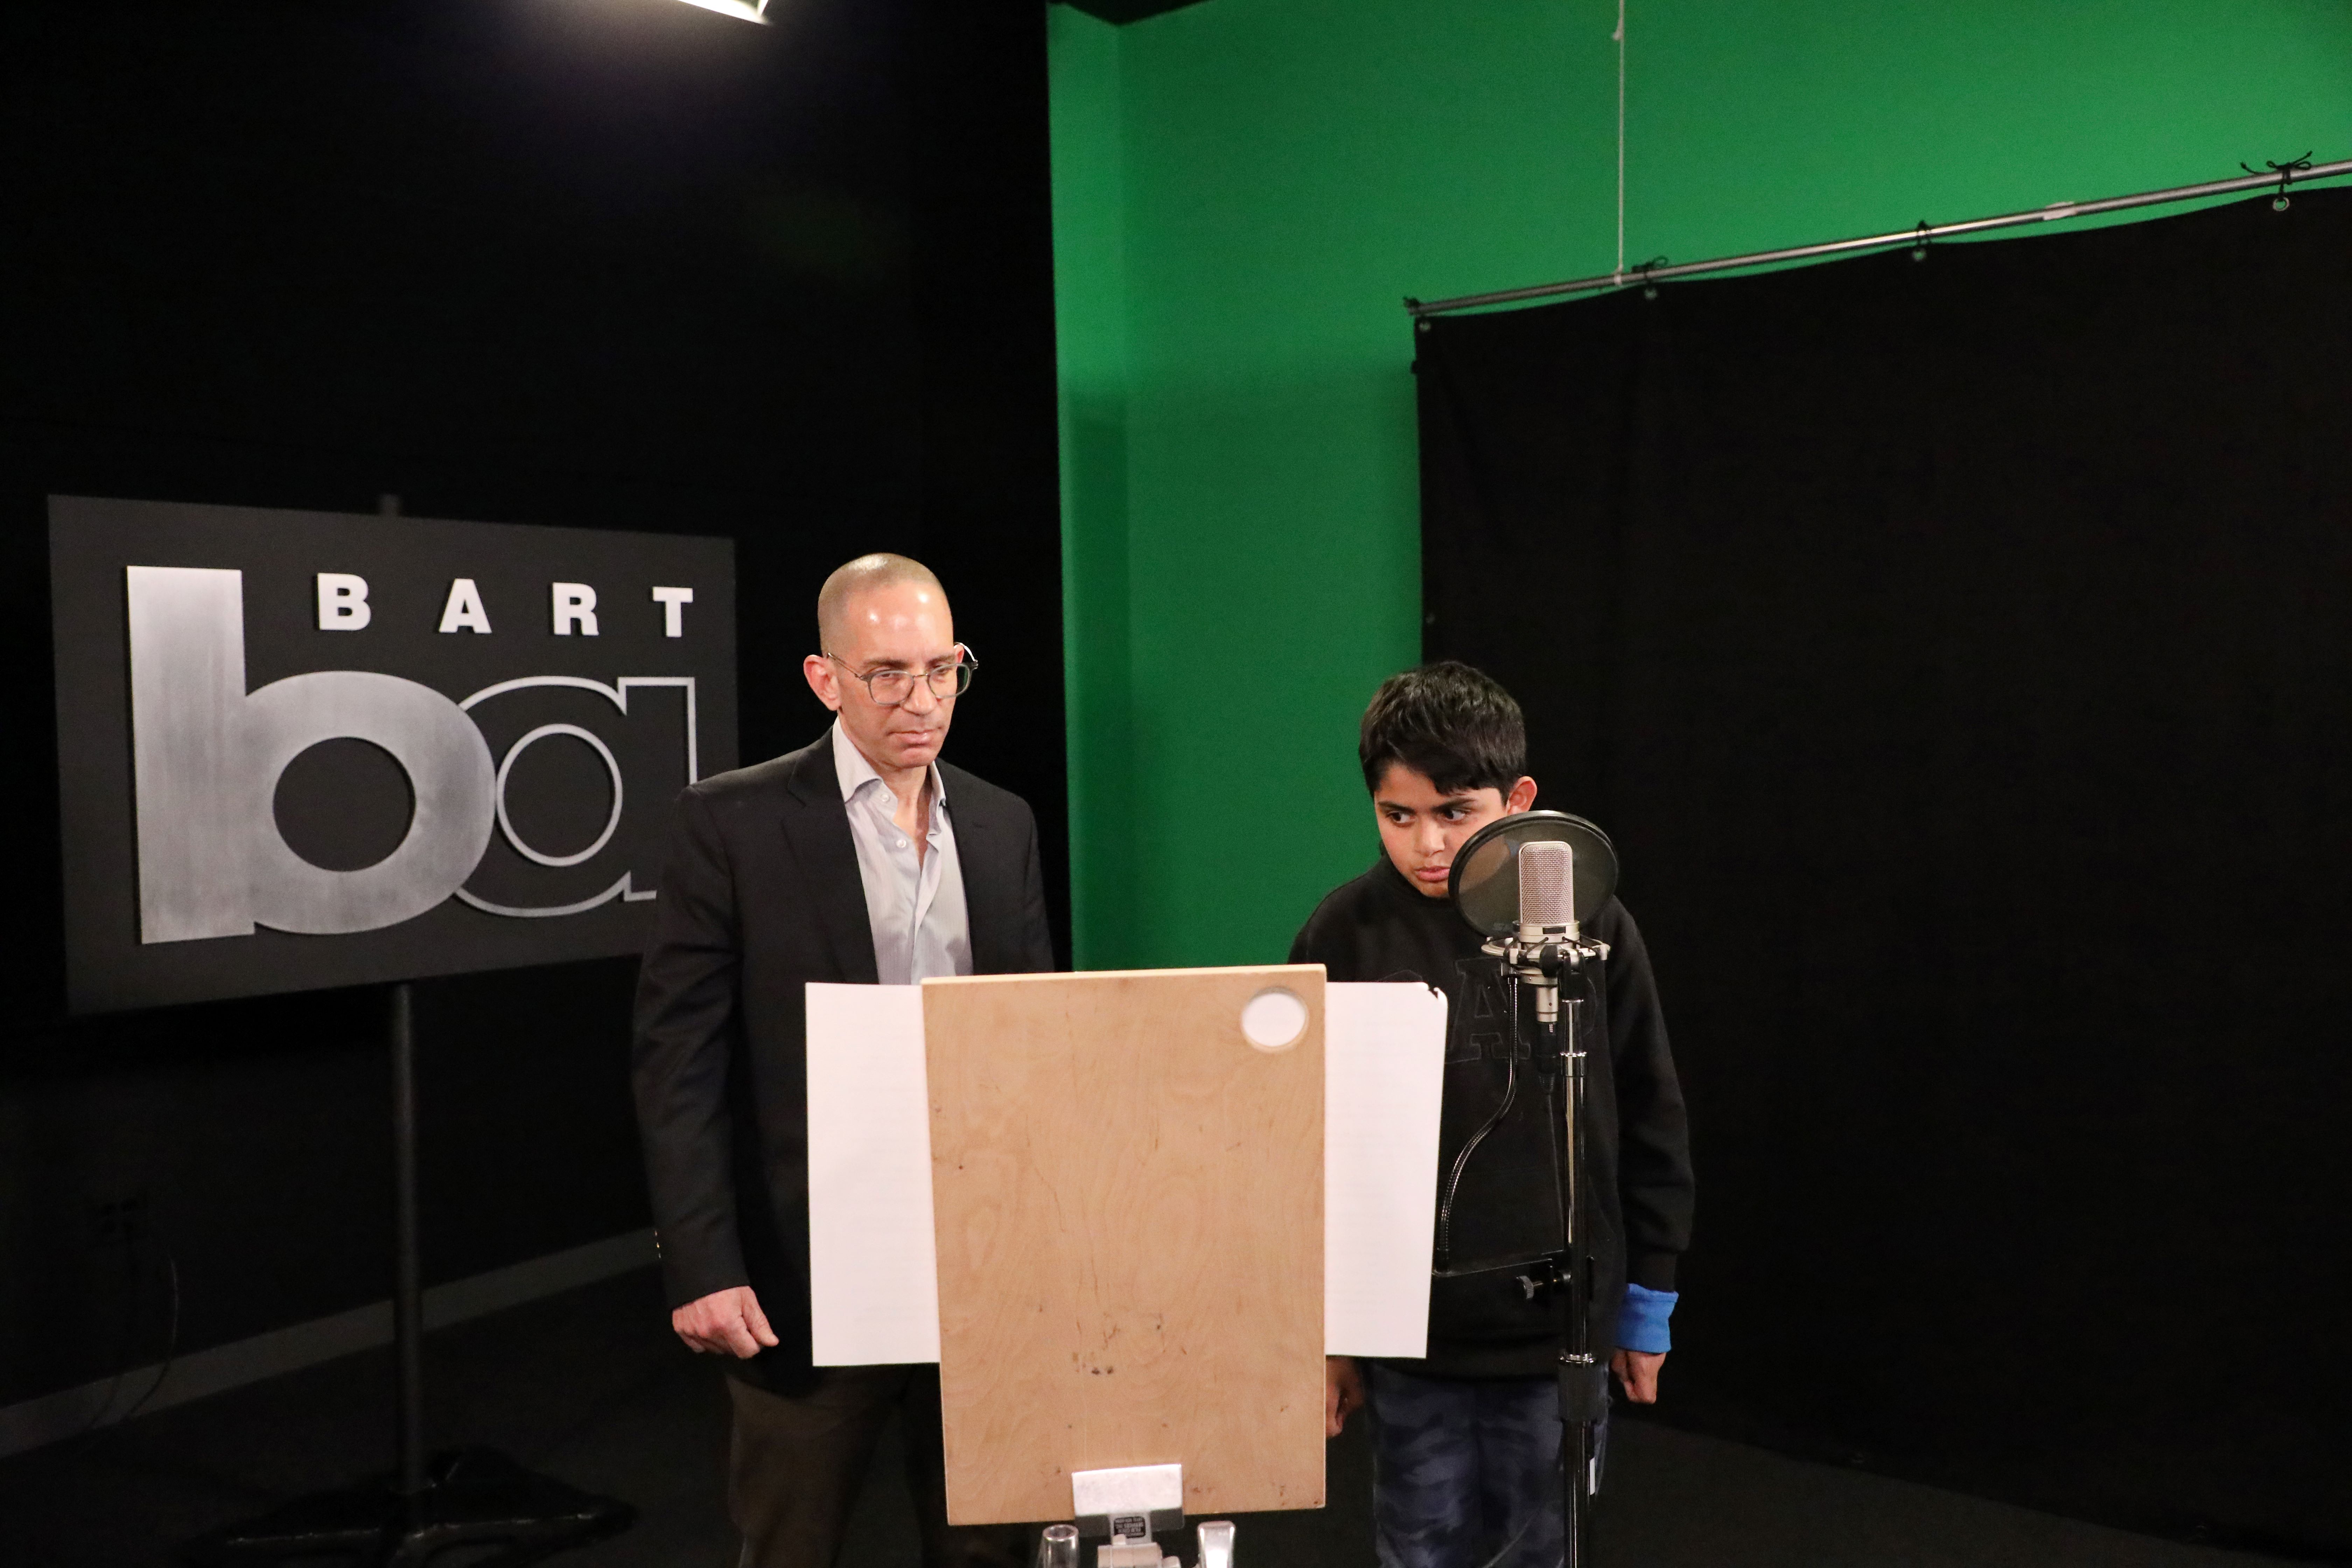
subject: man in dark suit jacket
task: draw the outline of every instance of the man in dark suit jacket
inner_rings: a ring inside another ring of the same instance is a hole
[[[1053,968],[1034,817],[1022,799],[936,759],[975,661],[955,638],[945,595],[929,571],[901,557],[874,554],[835,572],[818,599],[822,652],[804,660],[804,675],[838,721],[805,749],[692,784],[677,802],[654,941],[640,971],[633,1079],[674,1329],[692,1349],[730,1358],[730,1511],[744,1536],[743,1568],[830,1568],[879,1432],[892,1408],[905,1418],[908,1472],[931,1568],[1026,1562],[1018,1532],[947,1526],[936,1366],[813,1367],[809,1310],[804,997],[808,982],[908,984],[931,975],[1039,972]]]

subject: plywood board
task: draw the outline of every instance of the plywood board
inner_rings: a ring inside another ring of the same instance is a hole
[[[940,1352],[931,1159],[921,993],[917,985],[807,984],[807,1105],[812,1350],[815,1365],[937,1363]],[[1327,983],[1324,991],[1325,1316],[1327,1353],[1418,1359],[1425,1348],[1446,1011],[1444,996],[1415,983]]]
[[[1182,1463],[1188,1511],[1201,1516],[1323,1504],[1324,979],[1320,966],[938,979],[923,983],[949,1515],[958,1524],[1067,1519],[1072,1469]],[[1278,986],[1307,1005],[1306,1028],[1284,1049],[1261,1050],[1244,1037],[1240,1016],[1252,996]]]

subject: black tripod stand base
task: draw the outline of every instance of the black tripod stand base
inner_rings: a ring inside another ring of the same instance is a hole
[[[182,1555],[194,1568],[234,1568],[300,1560],[338,1559],[362,1568],[423,1568],[439,1552],[467,1547],[468,1568],[527,1563],[627,1530],[636,1516],[630,1504],[584,1492],[525,1468],[493,1450],[473,1447],[436,1455],[427,1468],[425,1489],[412,1499],[401,1496],[389,1476],[358,1487],[301,1498],[262,1518],[217,1529],[188,1543]]]

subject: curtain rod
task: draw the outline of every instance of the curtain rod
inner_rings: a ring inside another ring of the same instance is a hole
[[[1415,320],[1482,307],[1516,303],[1773,264],[1927,243],[1934,239],[2271,187],[2277,188],[2276,205],[2285,207],[2288,185],[2352,173],[2352,158],[2312,166],[2305,157],[2260,174],[2089,202],[2058,202],[2041,209],[1940,225],[1921,224],[1909,230],[1752,253],[1718,259],[1675,265],[1652,264],[1591,278],[1423,301],[1408,297],[1404,306]]]

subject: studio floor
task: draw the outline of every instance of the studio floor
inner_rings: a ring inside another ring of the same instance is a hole
[[[584,1568],[727,1568],[734,1562],[719,1480],[726,1400],[714,1368],[688,1357],[669,1338],[655,1277],[646,1270],[435,1333],[428,1343],[432,1437],[491,1445],[575,1485],[627,1499],[640,1512],[628,1533],[557,1560]],[[2229,1568],[2281,1561],[2155,1540],[1912,1484],[1799,1461],[1644,1422],[1622,1421],[1612,1441],[1609,1493],[1601,1522],[1601,1561],[1628,1568]],[[0,1563],[29,1568],[142,1568],[172,1563],[175,1542],[223,1522],[257,1514],[302,1492],[341,1484],[388,1463],[389,1352],[371,1352],[151,1415],[88,1438],[0,1461]],[[1241,1517],[1240,1560],[1254,1568],[1370,1568],[1369,1458],[1359,1422],[1331,1448],[1331,1508],[1322,1512]],[[857,1568],[917,1563],[915,1535],[893,1432],[886,1436],[842,1561]]]

